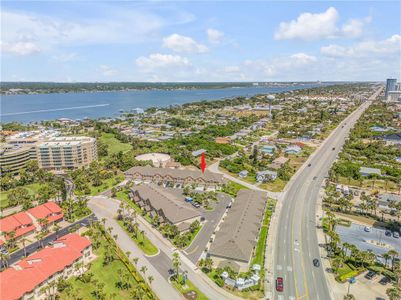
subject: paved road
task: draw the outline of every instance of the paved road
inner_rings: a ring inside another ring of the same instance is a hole
[[[274,199],[276,199],[282,194],[279,192],[273,192],[260,188],[257,186],[230,175],[219,170],[219,161],[218,161],[208,167],[208,170],[214,173],[223,174],[225,178],[226,178],[232,181],[240,184],[250,189],[260,191],[267,193],[267,196]]]
[[[207,244],[209,241],[212,234],[223,215],[226,210],[227,205],[231,202],[231,198],[227,195],[222,193],[217,193],[218,201],[213,211],[206,211],[202,214],[205,218],[205,222],[201,230],[196,237],[192,243],[189,247],[185,249],[184,253],[189,259],[192,263],[196,264],[205,249]]]
[[[113,226],[113,234],[118,234],[117,243],[123,251],[131,251],[131,257],[139,257],[138,269],[143,265],[148,267],[147,275],[153,275],[154,281],[152,284],[152,288],[160,299],[181,299],[181,297],[167,280],[168,275],[167,271],[171,266],[172,255],[174,251],[173,247],[164,239],[160,233],[156,230],[140,216],[137,217],[140,229],[145,231],[148,238],[160,251],[160,253],[151,257],[145,256],[142,252],[118,224],[114,218],[116,216],[118,207],[121,201],[103,196],[96,196],[91,198],[88,205],[99,219],[106,218],[106,227]],[[220,288],[204,274],[185,256],[179,252],[182,263],[181,269],[187,272],[189,280],[210,299],[241,299]]]
[[[316,203],[320,187],[345,140],[350,130],[363,112],[372,103],[368,101],[363,104],[340,124],[298,172],[293,179],[287,186],[281,203],[280,214],[278,221],[274,247],[274,279],[279,276],[284,278],[284,292],[280,293],[274,291],[274,299],[303,299],[324,300],[332,298],[325,277],[323,268],[313,267],[312,260],[319,257],[319,249],[316,230]],[[381,90],[380,88],[369,100],[374,100]],[[310,163],[310,168],[306,165]]]
[[[94,196],[89,200],[88,205],[98,218],[100,220],[104,218],[106,219],[106,228],[112,227],[112,235],[117,234],[117,239],[116,241],[118,245],[124,252],[129,251],[131,252],[130,258],[138,257],[137,270],[144,266],[147,268],[146,277],[150,275],[154,277],[154,281],[152,284],[152,289],[160,299],[171,299],[178,300],[182,298],[178,292],[168,282],[166,276],[164,276],[164,267],[162,272],[154,267],[154,265],[146,255],[137,246],[120,226],[115,219],[120,202],[117,200],[109,198],[105,196]],[[139,225],[141,230],[144,228],[139,223]],[[165,258],[162,262],[168,262]],[[160,252],[157,256],[161,255]]]
[[[51,242],[69,233],[69,229],[72,227],[77,226],[81,227],[83,226],[87,226],[92,222],[96,221],[96,218],[93,214],[81,220],[75,222],[62,229],[59,230],[57,234],[53,233],[44,238],[41,242],[38,241],[31,244],[25,247],[27,254],[28,255],[40,250],[40,243],[45,246],[50,242]],[[10,253],[10,258],[8,261],[9,265],[10,265],[22,259],[24,255],[24,251],[25,250],[21,249],[11,254]]]

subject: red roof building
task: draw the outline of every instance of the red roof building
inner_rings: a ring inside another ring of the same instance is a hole
[[[70,267],[83,256],[88,256],[87,253],[90,253],[90,247],[91,243],[88,239],[77,234],[73,233],[65,236],[55,241],[53,245],[45,248],[33,254],[22,260],[16,265],[7,269],[0,273],[0,294],[2,300],[9,300],[20,299],[25,295],[29,295],[29,297],[36,296],[40,293],[40,287],[51,277],[62,273],[65,269]]]
[[[62,220],[64,215],[59,205],[54,202],[48,202],[46,203],[45,203],[30,209],[27,212],[37,219],[42,219],[47,218],[48,222],[48,224],[52,224],[54,222]]]
[[[0,232],[5,234],[6,239],[10,239],[10,233],[15,232],[14,238],[18,238],[34,231],[35,227],[32,220],[26,212],[20,212],[13,215],[0,219]],[[1,245],[1,240],[0,243]]]

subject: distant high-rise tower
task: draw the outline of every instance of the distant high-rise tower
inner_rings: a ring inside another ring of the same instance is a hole
[[[388,92],[393,91],[397,90],[396,89],[397,81],[397,79],[393,79],[389,78],[391,79],[387,79],[385,95],[385,99],[387,99],[388,96]]]

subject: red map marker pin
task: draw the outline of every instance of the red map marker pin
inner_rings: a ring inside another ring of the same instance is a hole
[[[201,162],[200,166],[202,171],[203,174],[206,168],[205,154],[204,151],[201,155]]]

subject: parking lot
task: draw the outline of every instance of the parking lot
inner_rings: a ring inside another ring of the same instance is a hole
[[[372,227],[370,232],[366,232],[364,229],[365,226],[359,225],[353,223],[350,227],[340,226],[341,225],[336,226],[336,231],[339,235],[342,242],[353,244],[362,250],[372,250],[375,254],[380,255],[392,249],[396,250],[399,253],[401,253],[401,238],[395,238],[392,236],[385,236],[385,230],[381,229],[373,228]],[[384,243],[390,247],[381,247],[367,241],[378,241],[376,242]]]

